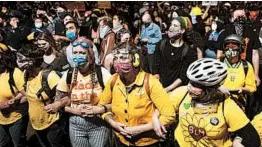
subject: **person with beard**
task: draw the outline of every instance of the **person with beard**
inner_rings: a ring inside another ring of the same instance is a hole
[[[42,65],[41,64],[42,68],[48,68],[52,69],[61,75],[62,75],[62,73],[70,68],[70,66],[68,62],[66,57],[66,53],[63,51],[58,51],[56,46],[55,41],[51,34],[47,33],[40,33],[36,38],[38,49],[45,51],[45,55],[43,57],[44,61]]]
[[[179,146],[183,147],[196,146],[220,146],[218,147],[226,146],[241,147],[245,146],[252,147],[260,147],[260,139],[258,134],[255,129],[239,106],[230,98],[219,91],[220,86],[227,77],[227,70],[225,64],[215,59],[205,58],[204,59],[200,59],[192,63],[187,70],[187,76],[190,81],[188,85],[180,87],[171,93],[170,97],[176,112],[179,116],[178,120],[178,124],[175,130],[174,136]],[[153,121],[153,123],[157,123],[153,126],[158,126],[157,121]]]
[[[153,127],[151,121],[151,117],[156,108],[160,113],[160,120],[164,125],[169,124],[174,121],[174,112],[167,94],[161,85],[158,79],[148,73],[145,73],[141,68],[140,52],[134,43],[128,42],[123,42],[115,47],[112,53],[114,57],[114,61],[113,62],[116,73],[110,79],[106,85],[104,90],[100,97],[99,105],[102,113],[104,113],[102,117],[114,130],[116,137],[117,147],[136,146],[145,146],[156,147],[160,146],[159,138],[152,132]],[[110,105],[111,111],[109,112],[102,107]]]
[[[108,17],[106,16],[98,19],[99,24],[99,28],[98,30],[100,39],[102,39],[100,50],[100,62],[103,66],[105,63],[105,57],[112,52],[112,50],[115,44],[115,34],[109,26],[109,21],[110,21]]]
[[[142,22],[144,23],[142,26],[141,33],[139,39],[140,40],[135,40],[137,44],[138,43],[139,43],[141,47],[141,50],[143,50],[142,61],[142,69],[149,73],[152,73],[153,69],[153,61],[156,45],[162,38],[162,33],[160,28],[157,24],[153,23],[151,18],[150,14],[144,14],[142,17]]]
[[[159,77],[161,82],[163,86],[167,92],[171,92],[172,91],[179,86],[187,84],[188,81],[186,77],[186,71],[188,67],[191,63],[197,59],[196,50],[196,49],[191,48],[188,43],[188,42],[185,41],[186,36],[184,35],[187,28],[186,23],[187,25],[186,19],[182,17],[177,17],[172,21],[168,31],[168,38],[166,38],[162,40],[157,44],[155,53],[154,58],[154,67],[153,74],[157,77]]]
[[[217,58],[219,59],[223,57],[223,43],[226,37],[232,34],[236,34],[239,36],[243,37],[245,41],[245,48],[243,52],[242,54],[241,52],[241,59],[245,59],[246,60],[253,65],[255,73],[255,77],[257,86],[260,85],[259,70],[259,55],[258,50],[261,46],[260,41],[259,43],[259,38],[254,31],[250,26],[246,25],[246,18],[245,11],[243,10],[236,10],[233,12],[232,19],[233,23],[229,24],[226,26],[225,27],[225,31],[220,34],[219,38],[220,46],[217,52]]]
[[[248,61],[241,59],[241,53],[243,52],[244,48],[244,39],[236,34],[233,34],[226,37],[223,46],[225,53],[225,57],[224,62],[227,66],[228,75],[223,84],[220,88],[222,92],[228,95],[230,95],[230,91],[237,91],[237,93],[236,97],[243,107],[245,108],[246,112],[250,111],[248,107],[247,102],[250,97],[247,97],[247,94],[252,93],[256,91],[256,86],[255,79],[254,70],[252,66]],[[245,66],[247,66],[247,71],[245,71]],[[249,114],[248,117],[250,117]]]
[[[0,82],[1,80],[0,89],[1,89],[0,94],[0,147],[12,147],[10,146],[18,147],[22,147],[26,146],[26,133],[28,122],[28,112],[27,114],[28,105],[25,100],[23,88],[24,84],[23,72],[16,67],[15,55],[16,54],[3,44],[0,44]]]
[[[66,56],[69,63],[71,67],[76,67],[76,66],[73,60],[72,54],[72,50],[73,46],[72,44],[77,38],[81,36],[80,33],[80,29],[78,25],[75,21],[70,21],[65,25],[66,27],[66,34],[67,38],[71,39],[70,40],[70,43],[66,49]],[[98,65],[100,63],[99,54],[97,48],[93,42],[93,49],[95,57],[95,61]]]
[[[109,72],[103,67],[97,67],[95,60],[93,49],[92,50],[93,45],[91,41],[83,37],[80,37],[72,43],[73,47],[73,60],[77,65],[71,74],[71,80],[68,80],[69,75],[69,71],[64,74],[57,87],[56,99],[55,103],[47,106],[44,108],[49,112],[56,112],[59,110],[64,108],[65,112],[69,112],[71,115],[69,120],[70,136],[72,147],[83,147],[87,146],[96,147],[103,147],[107,145],[110,132],[110,130],[104,121],[99,116],[95,114],[96,110],[102,111],[96,108],[97,107],[103,87],[102,83],[99,82],[100,80],[105,84],[111,76]],[[101,78],[98,72],[98,68],[100,69]],[[85,114],[88,112],[92,112],[92,114]],[[70,81],[72,83],[67,83]]]
[[[50,71],[46,77],[47,83],[53,94],[55,89],[55,88],[58,83],[60,78],[55,71],[41,68],[41,64],[43,63],[43,57],[45,53],[43,50],[38,50],[33,44],[29,44],[26,49],[22,48],[19,52],[26,58],[23,61],[25,69],[25,73],[24,77],[25,81],[24,89],[26,93],[27,99],[29,106],[29,117],[33,128],[36,132],[36,137],[37,135],[38,140],[42,147],[63,147],[62,143],[62,139],[64,132],[65,124],[61,118],[61,113],[50,113],[45,110],[45,106],[53,102],[53,97],[49,97],[47,93],[38,93],[42,88],[42,80],[44,75],[48,70]]]

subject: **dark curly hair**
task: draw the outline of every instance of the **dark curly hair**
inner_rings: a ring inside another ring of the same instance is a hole
[[[9,49],[5,51],[2,50],[2,48],[0,48],[1,52],[0,50],[0,62],[2,66],[4,69],[5,70],[9,71],[14,70],[15,67],[17,67],[16,60],[16,56],[15,52],[14,52]]]

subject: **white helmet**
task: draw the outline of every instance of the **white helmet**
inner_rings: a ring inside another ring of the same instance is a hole
[[[215,59],[207,58],[202,58],[204,59],[200,59],[192,63],[189,67],[187,71],[187,77],[193,82],[197,84],[199,84],[203,86],[214,86],[219,84],[226,78],[227,74],[227,69],[225,64]]]

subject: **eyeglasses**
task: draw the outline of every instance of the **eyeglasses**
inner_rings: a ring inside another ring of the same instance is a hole
[[[75,41],[74,41],[72,45],[74,46],[72,47],[75,47],[79,45],[84,48],[89,48],[89,47],[88,43],[83,41],[79,42],[77,40]]]

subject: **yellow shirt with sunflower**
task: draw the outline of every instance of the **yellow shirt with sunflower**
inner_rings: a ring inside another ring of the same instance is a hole
[[[49,104],[50,100],[46,94],[45,93],[45,92],[42,93],[43,99],[42,101],[41,99],[37,97],[36,93],[42,88],[42,75],[43,71],[42,71],[34,78],[29,78],[27,82],[27,86],[26,90],[27,98],[29,105],[29,116],[32,126],[35,130],[42,130],[47,128],[50,126],[59,119],[59,113],[48,113],[44,110],[45,104],[44,106],[43,100],[45,101]],[[60,79],[60,77],[53,71],[51,72],[50,72],[47,79],[50,89],[53,89],[58,83]]]
[[[27,111],[27,106],[24,102],[24,104],[21,104],[15,107],[11,107],[0,111],[0,124],[3,125],[11,124],[15,122],[21,118]],[[0,75],[0,90],[1,88],[0,95],[0,102],[5,102],[13,98],[14,97],[12,93],[10,88],[9,77],[10,72],[5,72]],[[16,89],[14,86],[13,88],[16,94],[20,91],[23,90],[24,80],[23,72],[17,68],[14,69],[13,78],[15,83]]]
[[[179,123],[175,131],[175,138],[178,142],[181,147],[231,147],[232,143],[229,137],[229,132],[233,132],[238,130],[242,128],[249,123],[249,120],[243,112],[237,105],[234,101],[228,98],[224,101],[224,105],[222,102],[216,105],[212,105],[207,107],[200,107],[196,108],[191,106],[191,101],[192,99],[188,93],[187,95],[187,87],[183,86],[178,88],[170,94],[172,102],[175,108],[179,115]]]

